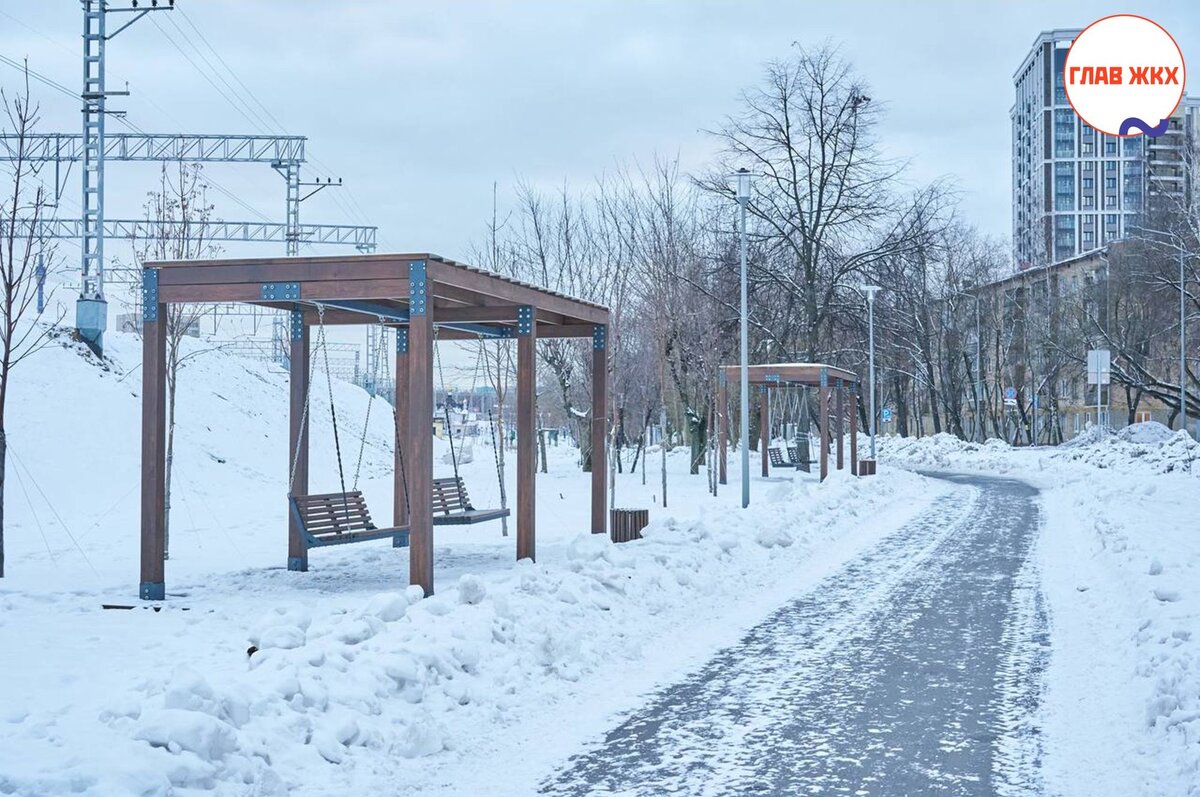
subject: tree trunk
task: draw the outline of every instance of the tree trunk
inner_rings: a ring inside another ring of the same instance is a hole
[[[700,464],[703,459],[705,446],[707,438],[707,426],[706,419],[689,410],[688,419],[690,446],[690,467],[689,471],[691,475],[698,475]]]
[[[4,578],[5,572],[4,527],[5,481],[7,446],[6,431],[0,422],[0,578]]]

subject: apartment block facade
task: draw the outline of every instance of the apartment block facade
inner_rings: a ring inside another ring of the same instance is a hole
[[[1012,213],[1014,254],[1018,271],[1050,265],[1100,248],[1122,238],[1160,204],[1170,205],[1190,195],[1184,154],[1200,140],[1200,97],[1185,98],[1170,120],[1167,133],[1157,139],[1141,136],[1122,138],[1101,133],[1083,122],[1069,105],[1065,89],[1063,67],[1069,47],[1080,31],[1073,28],[1041,32],[1014,75],[1015,101],[1010,112],[1012,128]]]

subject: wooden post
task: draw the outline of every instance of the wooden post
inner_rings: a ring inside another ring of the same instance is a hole
[[[165,530],[166,526],[165,475],[166,443],[166,343],[167,306],[158,302],[158,270],[143,271],[143,299],[142,438],[140,582],[139,595],[142,600],[165,600]]]
[[[819,417],[818,421],[820,449],[820,480],[823,481],[827,477],[829,470],[829,406],[830,392],[826,370],[822,369],[820,378],[819,397]]]
[[[855,382],[850,384],[850,402],[849,411],[850,433],[850,466],[852,474],[858,476],[858,471],[857,435],[858,427],[858,409],[859,405],[858,384]]]
[[[727,484],[727,466],[729,429],[728,424],[728,390],[725,372],[722,367],[719,372],[719,378],[717,418],[719,446],[718,465],[718,480],[720,484]]]
[[[408,415],[409,374],[408,370],[409,332],[408,327],[398,327],[396,333],[394,414],[395,420],[393,527],[408,526],[409,515],[407,495],[407,485],[405,479],[407,469],[404,460],[404,443],[407,437],[406,431]],[[394,538],[394,546],[399,544],[399,538]]]
[[[769,397],[767,385],[761,385],[759,406],[760,420],[760,443],[761,471],[763,477],[769,477],[769,461],[768,450],[770,438],[769,419]]]
[[[306,495],[309,488],[309,418],[305,411],[311,375],[310,350],[310,327],[304,323],[303,314],[299,307],[293,307],[290,318],[289,384],[289,440],[288,455],[289,495]],[[288,570],[303,572],[308,570],[308,547],[297,519],[293,515],[289,505],[287,509],[288,525]]]
[[[516,405],[517,447],[517,505],[516,509],[517,541],[516,558],[536,560],[536,506],[535,502],[536,462],[536,419],[535,415],[536,371],[536,329],[534,307],[521,305],[518,309],[517,328],[517,401]]]
[[[607,472],[606,440],[607,434],[607,344],[607,325],[595,325],[593,330],[592,375],[592,441],[591,470],[592,534],[606,534]]]
[[[843,380],[838,378],[836,389],[836,402],[834,426],[836,438],[836,468],[841,471],[844,467],[844,412],[845,408],[844,399],[845,388]]]
[[[429,301],[425,261],[412,261],[409,270],[409,323],[407,444],[404,449],[409,501],[410,550],[410,584],[422,586],[427,596],[434,593],[432,505],[432,478],[433,456],[432,438],[433,396],[433,308]]]

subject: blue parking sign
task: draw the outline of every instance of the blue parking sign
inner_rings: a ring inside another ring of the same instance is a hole
[[[893,412],[891,408],[886,407],[881,409],[881,421],[887,423],[892,421]]]

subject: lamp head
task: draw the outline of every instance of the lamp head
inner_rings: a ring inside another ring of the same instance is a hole
[[[746,168],[740,168],[735,176],[736,180],[736,197],[739,203],[745,203],[749,201],[751,190],[751,175]]]

